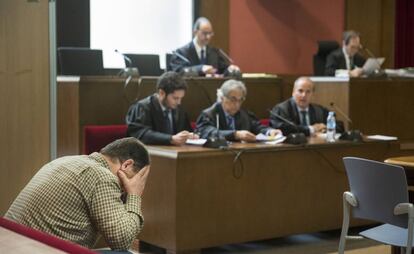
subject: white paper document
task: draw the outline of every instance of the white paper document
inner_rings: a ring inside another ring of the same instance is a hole
[[[269,136],[259,133],[261,134],[256,135],[256,141],[261,142],[265,142],[267,144],[276,144],[281,143],[287,138],[281,134],[279,134],[275,136]]]
[[[186,140],[186,144],[194,145],[198,145],[201,146],[205,144],[207,140],[208,139],[204,139],[200,138],[201,139],[188,139]]]
[[[389,141],[398,140],[398,138],[394,136],[377,135],[376,135],[369,135],[371,136],[366,136],[366,138],[373,140],[380,140]]]

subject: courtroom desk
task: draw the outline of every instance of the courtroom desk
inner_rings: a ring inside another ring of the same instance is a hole
[[[414,117],[411,116],[414,111],[414,100],[411,98],[414,93],[414,79],[400,78],[352,78],[348,80],[331,78],[311,77],[315,84],[315,93],[312,101],[322,105],[332,110],[337,111],[330,106],[331,101],[353,120],[351,128],[361,130],[365,135],[374,134],[381,134],[385,135],[396,136],[403,142],[414,141]],[[346,122],[343,116],[337,112],[338,119]]]
[[[110,76],[67,77],[59,76],[57,86],[57,103],[58,107],[57,120],[57,137],[58,156],[80,154],[83,150],[83,126],[88,125],[100,125],[125,124],[125,116],[129,107],[136,99],[140,99],[156,92],[156,85],[157,77],[141,77],[141,79],[132,79],[129,84],[125,87],[125,78]],[[248,93],[246,101],[243,103],[243,107],[250,110],[256,114],[258,118],[269,118],[268,110],[281,100],[281,79],[273,77],[263,77],[259,78],[244,78]],[[191,121],[195,121],[201,111],[216,101],[216,91],[226,79],[222,78],[186,78],[188,89],[181,106],[188,112]]]
[[[170,146],[148,146],[151,157],[151,170],[143,198],[143,211],[146,225],[139,237],[143,241],[167,249],[170,253],[181,252],[219,245],[273,238],[293,234],[337,229],[341,227],[342,219],[342,193],[349,189],[342,160],[346,156],[357,156],[381,161],[395,154],[400,154],[398,142],[374,142],[354,143],[342,141],[332,144],[328,144],[314,137],[307,145],[294,145],[282,144],[274,145],[233,143],[228,150],[222,150],[191,146],[176,147]],[[353,225],[360,225],[367,222],[355,221]]]
[[[41,242],[35,240],[2,227],[0,227],[0,253],[46,253],[44,254],[53,253],[66,253],[66,252],[47,245]]]

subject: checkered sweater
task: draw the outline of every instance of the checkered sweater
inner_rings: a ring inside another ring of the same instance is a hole
[[[5,217],[14,221],[90,248],[94,246],[98,238],[98,234],[102,235],[113,250],[127,250],[143,226],[143,218],[141,212],[141,198],[136,195],[128,195],[124,204],[121,199],[121,188],[117,177],[110,171],[109,166],[102,155],[97,152],[89,155],[61,157],[43,166],[20,193],[7,212]]]

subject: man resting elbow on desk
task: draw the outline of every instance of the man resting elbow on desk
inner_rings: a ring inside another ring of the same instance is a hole
[[[57,159],[43,166],[24,188],[15,200],[4,217],[19,223],[76,243],[89,248],[93,248],[98,238],[98,234],[102,235],[111,249],[116,250],[127,250],[143,227],[143,217],[141,211],[141,198],[149,171],[149,154],[143,144],[134,138],[124,138],[113,142],[102,149],[99,153],[95,152],[89,155],[68,156]],[[120,198],[124,192],[126,195],[124,201]]]
[[[194,139],[199,137],[192,133],[192,129],[187,114],[180,107],[181,102],[186,93],[187,85],[185,81],[180,74],[173,72],[166,72],[160,76],[157,82],[157,93],[141,100],[130,106],[129,110],[126,117],[126,121],[128,126],[127,135],[137,138],[146,144],[157,145],[183,145],[189,139]]]
[[[298,132],[303,133],[307,136],[315,136],[326,131],[326,122],[329,111],[325,107],[310,102],[315,89],[312,81],[307,77],[300,77],[295,82],[291,98],[283,102],[276,105],[272,110],[270,118],[270,126],[281,129],[284,135]],[[336,131],[341,134],[344,130],[343,124],[341,121],[337,121],[336,127]],[[276,116],[280,116],[290,122],[283,121]]]
[[[197,123],[197,130],[202,138],[207,138],[218,135],[230,141],[235,141],[256,142],[256,135],[260,133],[271,136],[275,136],[282,132],[279,130],[270,128],[260,124],[260,123],[254,115],[255,114],[240,108],[245,99],[247,94],[246,88],[243,82],[230,79],[224,82],[222,86],[217,91],[217,102],[210,107],[204,110],[198,118]],[[217,115],[219,120],[219,129],[217,129]]]

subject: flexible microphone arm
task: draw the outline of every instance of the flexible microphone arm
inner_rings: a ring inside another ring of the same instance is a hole
[[[344,117],[347,122],[348,122],[351,126],[353,122],[352,121],[346,113],[342,111],[339,107],[334,104],[334,102],[330,102],[330,106],[334,108],[334,110],[338,112],[339,114],[340,112],[340,115]]]
[[[299,132],[299,128],[298,128],[297,124],[296,124],[289,120],[283,117],[269,109],[270,110],[268,110],[271,115],[277,118],[291,126],[294,127],[295,131],[298,132]]]
[[[221,55],[227,60],[229,64],[234,64],[234,62],[222,49],[218,48],[218,51],[220,54]]]
[[[175,55],[185,62],[187,65],[191,65],[191,64],[190,60],[185,57],[181,54],[176,51],[172,51],[172,54]]]
[[[126,63],[127,61],[129,66],[125,66],[127,67],[131,67],[132,65],[132,61],[129,57],[122,53],[117,49],[115,49],[115,52],[121,55],[122,55],[122,56],[126,61]]]

